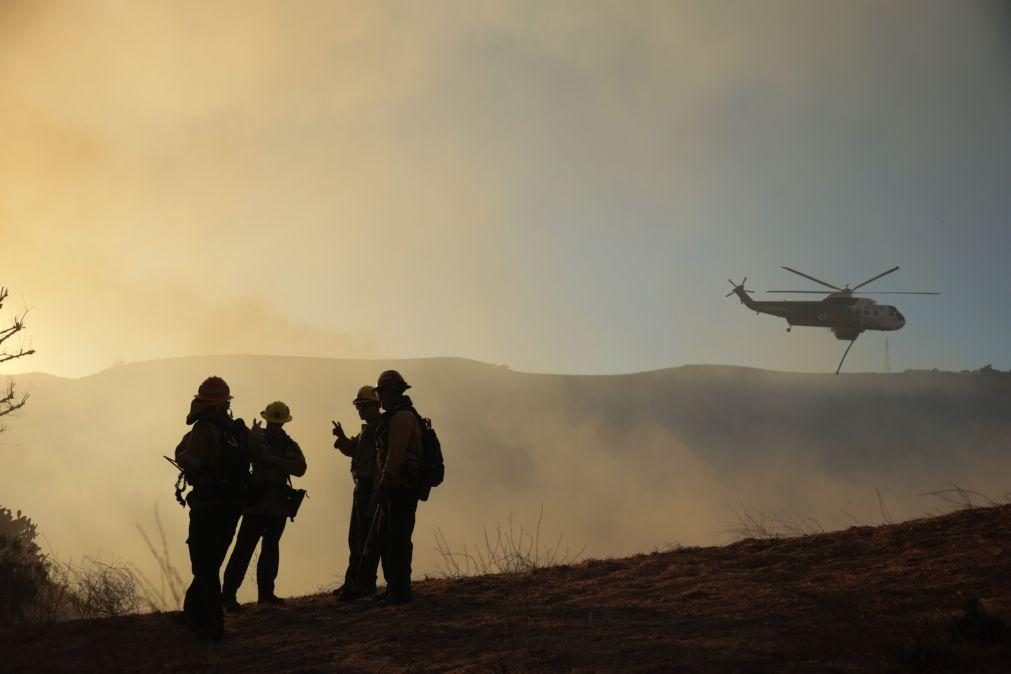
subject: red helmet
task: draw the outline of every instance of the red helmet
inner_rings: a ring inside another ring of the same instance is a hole
[[[211,376],[204,380],[199,387],[198,392],[194,397],[199,400],[210,402],[221,402],[230,400],[234,397],[230,395],[230,389],[227,383],[221,377],[215,376]]]

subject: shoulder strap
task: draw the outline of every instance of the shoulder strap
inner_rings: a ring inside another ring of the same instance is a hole
[[[432,422],[430,418],[425,417],[420,414],[417,409],[412,406],[409,409],[413,412],[423,432],[424,431],[432,428]]]
[[[219,423],[211,419],[197,419],[193,425],[194,430],[199,425],[212,429],[216,440],[220,441],[221,437],[224,433],[224,430]]]

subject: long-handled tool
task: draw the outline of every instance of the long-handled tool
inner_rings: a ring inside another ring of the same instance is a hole
[[[359,562],[352,583],[352,588],[357,589],[362,566],[370,548],[370,546],[374,544],[373,539],[373,535],[382,512],[381,501],[378,501],[375,510],[373,514],[369,530],[366,537],[364,546],[361,549]]]

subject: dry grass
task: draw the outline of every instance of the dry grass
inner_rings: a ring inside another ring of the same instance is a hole
[[[1001,497],[994,499],[983,493],[970,489],[966,489],[955,483],[948,483],[946,488],[920,494],[922,496],[938,499],[945,505],[932,511],[927,515],[943,514],[953,509],[969,509],[979,507],[992,507],[1006,504],[1011,502],[1011,492],[1007,492]]]
[[[824,532],[822,525],[814,518],[796,515],[784,510],[765,511],[750,509],[741,502],[730,508],[736,520],[728,525],[725,531],[736,540],[751,539],[779,539],[810,535]]]
[[[537,569],[529,573],[420,581],[415,584],[416,603],[400,607],[375,609],[371,602],[336,603],[329,594],[291,599],[282,607],[251,607],[227,619],[225,641],[214,649],[196,641],[168,615],[149,615],[59,624],[46,629],[21,627],[0,636],[0,660],[10,672],[138,671],[241,672],[316,671],[671,671],[712,674],[736,672],[1007,672],[1011,643],[997,622],[1011,619],[1011,506],[963,509],[942,517],[773,540],[746,540],[725,547],[695,548]],[[983,610],[969,611],[970,598]]]
[[[134,565],[129,566],[138,581],[144,604],[152,611],[162,611],[181,610],[187,584],[172,562],[164,529],[159,516],[157,505],[153,509],[155,525],[157,532],[157,545],[139,523],[135,526],[156,562],[160,573],[158,578],[154,579],[149,578]]]
[[[525,572],[552,566],[570,564],[578,560],[583,554],[585,547],[574,553],[568,547],[562,548],[565,535],[561,534],[553,543],[542,546],[541,535],[544,513],[541,506],[535,527],[529,531],[521,525],[515,525],[510,514],[506,527],[497,523],[493,535],[484,527],[482,544],[463,545],[462,551],[454,551],[440,528],[435,531],[436,549],[443,561],[437,571],[437,577],[450,578],[460,578],[479,575]]]

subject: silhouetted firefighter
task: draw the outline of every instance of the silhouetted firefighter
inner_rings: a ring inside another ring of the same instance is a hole
[[[175,452],[175,459],[192,488],[185,501],[190,507],[188,540],[193,579],[185,595],[184,612],[188,623],[199,638],[221,639],[223,631],[223,617],[219,571],[235,532],[240,515],[249,475],[248,430],[241,419],[232,420],[230,410],[230,389],[223,379],[213,375],[202,383],[192,402],[186,423],[194,427],[184,435]]]
[[[376,434],[381,415],[379,400],[374,387],[367,385],[360,388],[353,402],[363,423],[359,435],[348,438],[339,422],[333,422],[333,433],[336,437],[334,447],[351,459],[351,473],[355,484],[351,517],[348,531],[349,559],[343,586],[334,591],[334,595],[347,602],[362,596],[370,596],[376,594],[376,582],[379,559],[379,547],[376,540],[368,540],[375,510],[374,491],[375,472],[377,457]]]
[[[297,492],[289,485],[291,476],[299,477],[305,474],[307,465],[299,445],[283,429],[283,425],[292,420],[289,407],[280,400],[269,404],[260,414],[267,424],[265,428],[261,428],[257,420],[250,432],[250,454],[252,462],[249,503],[244,510],[236,542],[225,571],[222,598],[225,610],[239,612],[236,594],[241,585],[256,546],[262,539],[261,550],[257,564],[258,603],[274,604],[284,602],[274,594],[275,582],[279,567],[279,542],[285,528],[285,517],[294,518],[304,490]]]
[[[376,392],[384,411],[377,430],[377,514],[374,523],[378,533],[383,573],[387,583],[386,592],[376,598],[381,605],[395,605],[413,601],[411,587],[412,538],[418,501],[427,499],[431,488],[441,484],[444,472],[441,448],[429,421],[422,418],[405,392],[410,387],[398,371],[388,369],[378,377]]]

